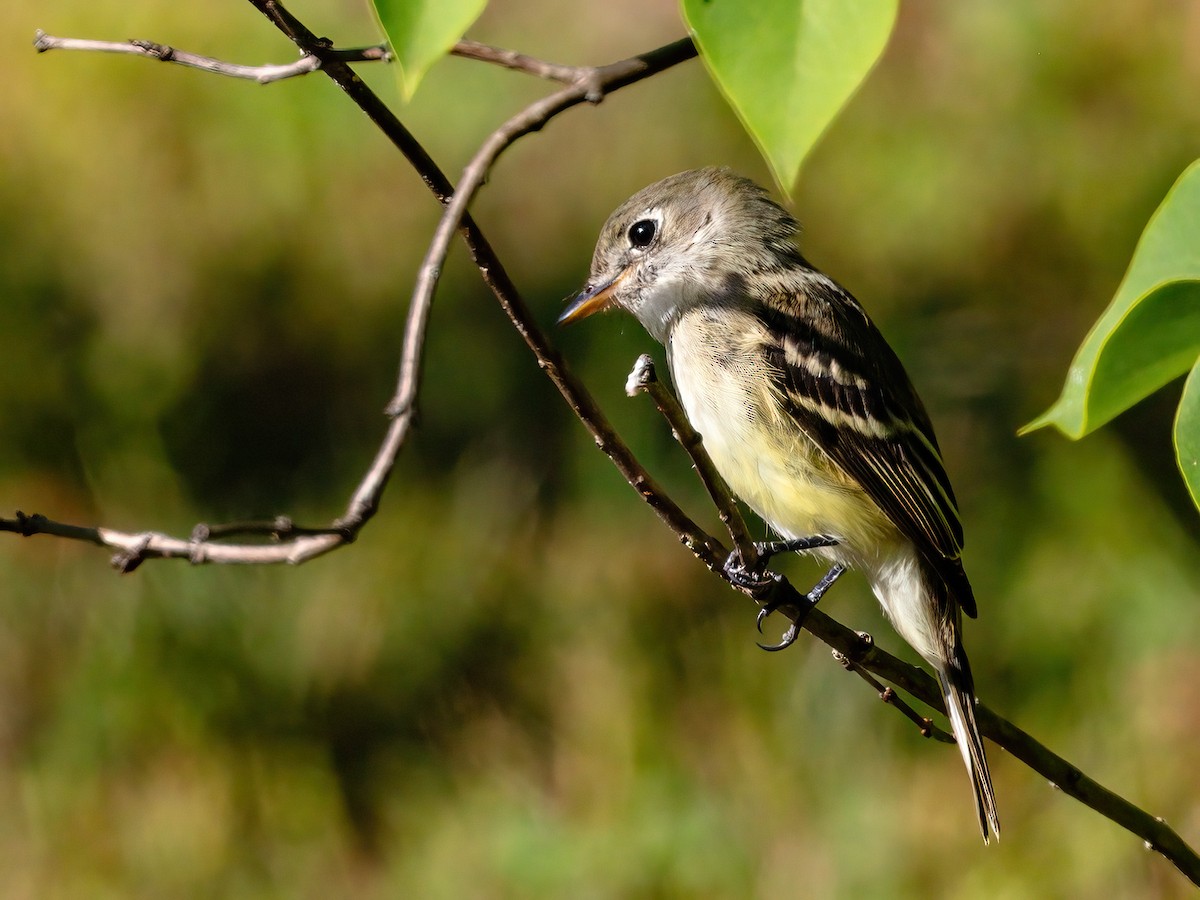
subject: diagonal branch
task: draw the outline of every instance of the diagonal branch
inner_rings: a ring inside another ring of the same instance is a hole
[[[1058,788],[1142,839],[1148,848],[1158,851],[1192,882],[1200,886],[1200,855],[1160,818],[1155,817],[1103,786],[1016,726],[979,703],[977,711],[980,731]],[[946,713],[940,685],[922,669],[906,663],[877,647],[869,635],[853,632],[807,602],[786,579],[778,579],[769,595],[754,598],[761,603],[780,604],[777,609],[830,647],[840,663],[872,686],[884,702],[893,706],[917,726],[923,736],[953,744],[953,738],[917,712],[889,686],[882,685],[872,674],[882,677],[938,711]],[[644,367],[640,358],[630,377],[630,386],[639,389],[650,376],[638,371]],[[660,405],[673,428],[678,424],[668,401]],[[658,383],[659,390],[678,405],[667,390]],[[714,497],[719,509],[724,502]],[[725,570],[718,573],[729,580]]]
[[[953,736],[937,726],[927,717],[923,717],[898,695],[893,687],[883,685],[858,663],[853,662],[850,658],[835,650],[833,654],[836,661],[840,663],[845,669],[858,675],[877,692],[881,701],[894,707],[915,724],[923,737],[932,738],[940,742],[953,744],[957,742]],[[873,640],[869,634],[860,631],[859,636],[865,642],[873,644]]]
[[[627,480],[706,566],[726,578],[722,565],[727,551],[716,540],[703,534],[657,487],[616,434],[586,390],[568,369],[536,324],[508,277],[496,277],[504,271],[482,263],[466,206],[500,153],[519,137],[541,127],[555,114],[586,99],[586,91],[575,85],[532,105],[492,134],[464,171],[458,193],[447,206],[419,275],[412,306],[430,302],[452,230],[461,223],[476,262],[506,313],[568,404]],[[1200,856],[1163,822],[1094,781],[1020,729],[980,705],[978,714],[982,731],[1064,791],[1142,838],[1200,885]],[[773,590],[776,608],[856,664],[907,690],[931,707],[945,712],[940,690],[930,675],[891,656],[816,609],[810,609],[802,596],[783,578]],[[419,355],[413,369],[403,374],[392,410],[405,411],[416,397],[405,389],[419,385]],[[636,57],[616,66],[630,70],[607,84],[607,90],[615,90],[637,71]],[[640,58],[646,66],[677,53],[683,41]]]
[[[1133,804],[1098,784],[1015,726],[980,705],[979,715],[982,731],[1068,793],[1134,833],[1172,860],[1188,877],[1200,885],[1200,858],[1172,829]],[[594,434],[601,449],[670,526],[676,514],[664,515],[664,508],[678,509],[658,490],[646,490],[654,484],[613,431],[594,402],[562,362],[530,316],[514,289],[508,296],[496,293],[510,319],[584,425]],[[413,303],[429,299],[447,249],[459,202],[464,216],[467,201],[482,182],[497,156],[515,139],[538,128],[566,105],[580,102],[580,88],[573,86],[536,103],[491,135],[465,170],[458,192],[444,214],[419,277]],[[809,605],[785,579],[774,588],[786,598],[778,608],[855,664],[899,685],[935,709],[945,712],[939,687],[930,675],[891,656]],[[722,566],[726,550],[712,538],[697,545],[695,526],[687,519],[689,527],[675,529],[679,538],[711,569],[727,579]]]
[[[1062,791],[1143,840],[1148,848],[1160,853],[1194,884],[1200,885],[1200,856],[1163,819],[1154,816],[1099,783],[1015,725],[980,702],[975,710],[981,732]],[[923,670],[900,660],[834,620],[817,608],[812,608],[804,620],[803,627],[845,657],[856,671],[860,668],[875,674],[915,697],[929,707],[944,713],[944,704],[937,681]],[[790,596],[796,592],[789,584],[778,588]]]

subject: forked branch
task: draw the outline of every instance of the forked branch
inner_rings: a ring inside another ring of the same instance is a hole
[[[0,518],[0,530],[30,536],[42,534],[90,542],[116,550],[112,564],[122,572],[132,571],[144,560],[156,558],[186,559],[195,564],[299,564],[350,543],[377,511],[382,494],[415,420],[428,316],[441,267],[455,230],[461,233],[480,272],[533,349],[544,368],[625,475],[690,548],[712,541],[654,483],[541,332],[501,263],[466,208],[499,154],[521,136],[537,130],[560,112],[636,82],[696,55],[694,45],[685,39],[639,56],[601,67],[563,67],[471,42],[463,55],[565,82],[569,85],[519,113],[490,136],[465,172],[458,192],[421,145],[371,89],[354,74],[348,63],[382,58],[364,51],[341,51],[320,39],[275,0],[251,0],[301,51],[301,61],[311,60],[290,74],[322,70],[338,84],[402,152],[446,209],[417,280],[406,326],[397,391],[387,409],[392,420],[370,466],[348,502],[344,514],[326,528],[271,529],[272,543],[233,544],[214,539],[263,533],[264,529],[198,525],[186,540],[156,531],[129,532],[57,522],[39,514]],[[129,53],[186,64],[227,76],[241,68],[145,41],[117,44],[50,37],[39,31],[38,49],[71,49]]]

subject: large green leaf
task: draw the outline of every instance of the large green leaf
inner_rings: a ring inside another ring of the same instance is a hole
[[[1182,474],[1195,503],[1200,508],[1200,362],[1192,370],[1187,378],[1175,421],[1174,440],[1178,463]]]
[[[1052,424],[1074,439],[1080,438],[1193,366],[1200,355],[1200,160],[1183,172],[1145,228],[1127,272],[1112,302],[1091,330],[1076,355],[1057,403],[1023,429],[1022,433]]]
[[[795,181],[802,161],[880,56],[896,19],[897,0],[682,0],[683,14],[711,74],[768,161],[781,187],[788,193]]]
[[[487,4],[487,0],[372,0],[376,13],[392,47],[400,74],[401,91],[406,99],[411,98],[421,80],[432,65],[449,51],[481,13]]]

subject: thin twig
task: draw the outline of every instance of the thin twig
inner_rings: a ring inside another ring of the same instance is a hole
[[[26,515],[18,512],[13,519],[0,519],[0,532],[13,532],[24,536],[47,535],[95,544],[116,551],[110,562],[121,573],[130,573],[149,558],[183,559],[195,564],[224,564],[259,565],[284,563],[298,564],[334,549],[346,541],[346,535],[338,529],[306,530],[301,536],[291,537],[278,544],[222,544],[204,537],[181,539],[157,531],[125,532],[103,527],[90,527],[57,522],[39,514]],[[204,534],[203,527],[198,526],[195,534]]]
[[[702,436],[693,428],[675,395],[659,381],[653,359],[647,354],[642,354],[637,360],[627,380],[626,393],[631,397],[643,392],[648,394],[670,426],[674,437],[692,460],[694,467],[716,508],[720,519],[725,525],[743,566],[754,572],[758,559],[757,549],[735,500],[724,480],[720,475],[703,445]]]
[[[930,718],[922,716],[910,705],[899,696],[893,687],[884,685],[876,679],[860,665],[855,663],[847,656],[835,650],[832,655],[845,669],[858,675],[877,692],[883,702],[894,707],[917,726],[923,737],[931,738],[944,743],[955,744],[956,740],[952,735],[937,726]],[[859,632],[860,638],[866,642],[873,643],[871,636],[864,632]]]
[[[210,73],[267,84],[310,73],[320,68],[322,59],[307,53],[294,62],[286,64],[250,66],[235,64],[177,49],[168,45],[142,40],[116,42],[56,37],[39,30],[35,34],[34,47],[40,53],[56,49],[133,55],[202,70]],[[390,61],[391,55],[385,44],[361,48],[343,49],[330,48],[328,52],[343,62]]]
[[[490,63],[506,68],[524,72],[544,79],[557,81],[569,85],[585,83],[595,70],[590,67],[580,67],[552,63],[512,50],[496,47],[476,41],[463,39],[457,42],[450,52],[456,56]],[[602,93],[594,99],[603,97]]]
[[[52,36],[39,29],[35,33],[34,47],[39,52],[62,50],[111,53],[136,56],[198,69],[214,74],[266,84],[311,73],[321,68],[321,60],[307,52],[294,62],[285,64],[241,65],[179,49],[172,46],[146,40],[106,41]],[[463,38],[450,49],[451,55],[487,63],[567,84],[585,83],[595,68],[553,63],[515,51]],[[386,43],[362,48],[339,49],[330,47],[329,52],[345,63],[385,61],[390,62],[394,57]]]

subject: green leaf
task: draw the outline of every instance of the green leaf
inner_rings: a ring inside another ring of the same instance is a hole
[[[1179,178],[1145,228],[1127,272],[1110,305],[1094,325],[1076,355],[1059,399],[1048,411],[1022,429],[1022,433],[1053,424],[1074,440],[1082,437],[1193,366],[1200,354],[1200,159]]]
[[[433,64],[450,50],[482,12],[488,0],[372,0],[372,5],[392,47],[400,74],[401,91],[405,99],[411,99],[421,80]]]
[[[789,194],[804,158],[880,56],[890,34],[897,12],[897,0],[681,0],[683,13],[709,71],[770,164],[771,169],[784,192]]]
[[[1192,370],[1187,379],[1176,417],[1174,431],[1174,442],[1179,467],[1195,504],[1200,508],[1200,362]]]

